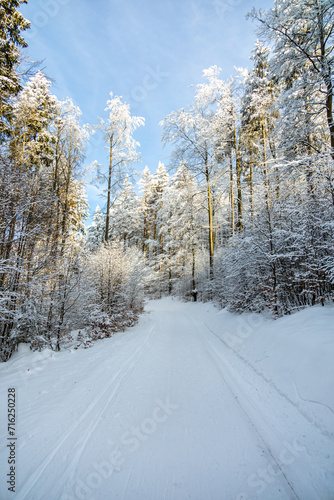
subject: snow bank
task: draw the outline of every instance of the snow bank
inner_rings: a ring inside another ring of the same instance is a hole
[[[237,316],[224,310],[214,314],[205,322],[206,326],[235,352],[252,366],[254,370],[279,390],[323,427],[334,429],[334,306],[317,306],[300,311],[290,316],[286,316],[276,320],[270,320],[259,314],[245,314]]]

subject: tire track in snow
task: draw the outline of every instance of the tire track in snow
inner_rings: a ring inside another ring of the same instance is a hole
[[[266,450],[267,454],[272,460],[280,471],[283,479],[289,489],[297,500],[302,500],[298,495],[295,490],[291,482],[288,478],[286,474],[283,470],[280,464],[279,460],[277,460],[271,448],[262,436],[258,429],[253,420],[248,413],[241,403],[238,397],[232,389],[230,385],[227,381],[225,375],[222,371],[221,365],[217,363],[216,359],[217,357],[216,353],[212,354],[212,346],[207,340],[199,327],[198,322],[192,321],[195,328],[200,334],[206,345],[207,346],[206,351],[212,360],[217,370],[225,385],[231,394],[234,400],[244,415],[249,425],[253,430],[256,434],[264,449]],[[201,325],[206,326],[204,323],[200,322]]]
[[[322,466],[315,471],[314,454],[321,455],[323,465],[327,452],[329,457],[332,445],[328,443],[328,437],[332,439],[332,435],[327,432],[325,436],[321,429],[306,417],[293,402],[292,402],[273,385],[271,381],[268,381],[254,369],[251,372],[267,390],[274,389],[275,391],[271,393],[271,398],[276,394],[279,400],[284,401],[289,415],[289,421],[293,426],[288,428],[294,437],[302,428],[304,433],[308,437],[305,450],[309,455],[299,456],[298,461],[298,466],[294,467],[293,474],[298,477],[296,484],[301,484],[303,487],[301,493],[301,499],[305,498],[320,499],[331,498],[329,495],[328,485],[324,484],[322,475],[326,473]],[[263,442],[277,442],[273,445],[277,452],[272,454],[278,456],[281,450],[286,436],[287,429],[281,427],[276,435],[273,432],[274,426],[268,425],[267,421],[263,419],[260,408],[262,407],[255,406],[245,392],[245,388],[240,385],[234,374],[238,373],[238,368],[230,364],[228,359],[222,357],[211,342],[205,336],[201,329],[197,327],[206,344],[211,349],[211,357],[216,359],[215,363],[223,378],[226,384],[225,371],[227,367],[229,379],[235,387],[236,390],[231,389],[234,396],[249,418],[249,411],[246,410],[248,404],[251,414],[255,410],[257,418],[263,421],[264,429],[269,428],[267,439],[263,439],[257,427],[253,424],[254,428],[261,437]],[[249,362],[240,356],[202,322],[201,326],[205,326],[208,331],[220,340],[224,347],[228,347],[231,352],[248,368],[253,368]],[[309,484],[305,484],[304,470],[312,471]],[[326,470],[328,474],[332,474],[332,468],[329,463],[329,469]],[[292,409],[297,419],[290,418]],[[314,449],[314,442],[318,443],[317,449]],[[300,424],[300,418],[305,422]],[[318,481],[314,482],[317,475]],[[254,387],[258,387],[255,382]],[[263,404],[261,399],[259,404]],[[282,403],[278,406],[282,408]],[[230,384],[227,384],[231,390]],[[283,466],[287,465],[282,462]],[[246,404],[246,408],[242,407]]]
[[[245,358],[232,348],[221,338],[214,332],[203,322],[200,323],[213,335],[227,348],[232,352],[235,357],[236,357],[252,371],[256,375],[262,379],[265,383],[270,385],[270,387],[274,389],[279,396],[283,398],[297,410],[299,414],[307,420],[307,422],[317,429],[324,437],[332,439],[334,438],[334,434],[330,432],[321,425],[304,410],[299,407],[297,403],[293,401],[290,397],[278,388],[272,380],[268,379],[255,367]],[[305,402],[318,403],[315,401],[311,401],[303,400],[297,392],[298,397]],[[322,405],[327,407],[332,413],[334,413],[332,409],[325,405]]]
[[[118,390],[127,374],[135,364],[141,353],[148,342],[151,334],[156,325],[154,324],[149,331],[146,339],[137,349],[129,359],[126,365],[123,365],[121,369],[115,374],[110,383],[94,400],[87,408],[76,423],[72,425],[68,432],[63,437],[55,448],[39,466],[35,471],[17,494],[14,500],[24,500],[30,492],[34,486],[39,480],[44,471],[53,460],[64,444],[76,430],[91,414],[96,407],[104,398],[106,394],[111,388],[116,379],[119,378],[119,382],[112,394],[107,400],[107,402],[99,413],[99,418],[107,407]],[[73,464],[77,465],[79,460],[82,455],[82,451],[86,446],[93,432],[98,424],[97,418],[92,425],[87,426],[91,431],[85,439],[83,445],[80,447],[70,465],[67,469],[74,469]],[[122,371],[124,375],[120,375]]]
[[[102,396],[99,400],[97,404],[91,410],[92,412],[99,402],[104,399],[104,395],[111,386],[113,382],[118,376],[119,378],[118,383],[114,388],[113,392],[109,395],[102,407],[99,411],[98,414],[94,415],[94,418],[85,430],[85,438],[81,441],[80,445],[75,453],[75,455],[67,469],[70,474],[69,481],[73,477],[78,463],[91,437],[95,430],[100,424],[100,419],[107,408],[110,404],[115,395],[118,391],[123,382],[131,373],[132,368],[134,367],[143,349],[146,342],[139,347],[135,354],[138,354],[131,364],[126,367],[126,371],[120,376],[120,371],[116,374],[111,383],[108,387],[104,392]]]

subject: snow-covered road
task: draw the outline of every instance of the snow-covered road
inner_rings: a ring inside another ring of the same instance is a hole
[[[253,360],[241,351],[250,335],[246,327],[236,342],[224,329],[224,319],[237,328],[237,319],[228,313],[224,316],[210,304],[187,304],[170,299],[149,302],[137,326],[94,345],[91,349],[57,353],[30,353],[23,350],[7,363],[0,366],[1,386],[1,471],[0,500],[87,500],[219,500],[276,499],[325,500],[334,499],[334,416],[333,407],[323,398],[313,402],[298,393],[298,383],[292,382],[296,392],[290,394],[279,377],[275,381],[262,370],[261,360]],[[17,461],[16,494],[8,491],[6,481],[8,451],[5,402],[8,387],[15,387],[17,392]],[[334,347],[326,338],[326,352]]]

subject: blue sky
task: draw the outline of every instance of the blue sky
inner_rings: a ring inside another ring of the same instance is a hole
[[[148,165],[152,172],[156,170],[159,160],[168,164],[167,151],[162,149],[160,121],[169,113],[191,103],[194,91],[189,85],[201,83],[203,70],[215,64],[222,68],[221,78],[228,79],[234,72],[233,67],[251,67],[249,56],[256,38],[253,23],[244,17],[253,7],[267,9],[273,7],[273,0],[62,0],[31,0],[21,7],[21,12],[30,20],[32,28],[24,35],[29,45],[28,52],[33,60],[43,60],[44,72],[54,79],[53,93],[60,99],[70,97],[83,113],[83,123],[97,124],[97,116],[107,117],[104,110],[111,91],[129,103],[133,114],[146,117],[146,126],[136,132],[135,138],[141,143],[142,162],[138,169]],[[101,142],[95,137],[88,148],[86,161],[89,165],[95,158],[103,164],[106,153]],[[97,204],[103,205],[96,188],[88,185],[87,192],[92,212]]]

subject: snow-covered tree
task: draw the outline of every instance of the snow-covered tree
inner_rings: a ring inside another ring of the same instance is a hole
[[[231,234],[234,234],[235,226],[240,232],[243,226],[242,176],[242,160],[240,148],[240,140],[238,132],[238,123],[239,119],[236,100],[233,94],[234,80],[226,82],[219,78],[221,71],[220,67],[213,66],[203,71],[203,75],[209,82],[197,85],[196,98],[204,106],[208,106],[213,110],[212,125],[215,136],[215,161],[219,163],[218,176],[218,180],[228,172],[229,178],[230,222]],[[236,189],[233,187],[236,183]]]
[[[51,124],[57,114],[57,100],[55,96],[50,93],[51,82],[39,71],[35,76],[31,77],[27,84],[22,90],[18,96],[13,109],[14,116],[12,122],[12,138],[10,144],[10,148],[15,164],[21,167],[39,171],[42,166],[48,166],[52,162],[53,156],[53,150],[54,136],[51,130]]]
[[[265,188],[265,195],[268,205],[270,202],[271,183],[275,182],[269,166],[270,160],[275,157],[276,153],[273,134],[274,123],[277,120],[278,114],[276,103],[277,95],[277,90],[274,82],[269,72],[269,58],[270,50],[259,41],[257,41],[252,52],[253,67],[250,73],[245,78],[241,112],[241,139],[248,164],[251,201],[251,212],[253,212],[254,170],[255,165],[257,168],[258,174],[262,177]]]
[[[24,18],[21,13],[17,10],[22,3],[27,3],[27,0],[0,0],[0,140],[10,135],[10,124],[12,116],[12,107],[11,98],[17,95],[21,87],[21,83],[17,71],[20,56],[19,49],[28,46],[21,34],[24,31],[30,27],[29,21]]]
[[[97,166],[99,182],[108,184],[106,190],[107,198],[106,209],[105,232],[104,238],[107,242],[109,238],[109,229],[111,200],[112,192],[115,187],[119,186],[126,176],[129,165],[139,160],[139,155],[136,150],[139,144],[133,137],[133,133],[138,127],[143,126],[145,122],[144,118],[130,115],[130,106],[126,103],[122,102],[122,98],[118,96],[114,96],[112,91],[105,110],[109,116],[107,120],[99,118],[99,123],[96,128],[103,136],[108,154],[108,165],[107,169],[103,169],[100,165]]]
[[[208,215],[208,246],[210,275],[213,276],[214,248],[214,229],[213,206],[212,191],[213,183],[217,173],[216,147],[217,141],[215,111],[210,104],[205,102],[201,93],[195,97],[193,104],[186,109],[181,109],[168,115],[161,123],[163,127],[163,138],[164,144],[171,143],[174,147],[172,158],[172,164],[176,166],[184,161],[190,170],[204,185],[206,190],[207,200],[206,204]]]
[[[86,243],[89,249],[93,250],[99,247],[104,240],[104,233],[105,225],[104,221],[105,217],[102,210],[97,206],[93,215],[92,219],[92,223],[87,229]]]
[[[0,246],[1,275],[0,284],[6,307],[1,318],[1,341],[7,357],[26,332],[26,341],[32,341],[27,321],[27,311],[36,311],[35,326],[31,331],[44,340],[59,348],[61,337],[67,327],[67,316],[74,291],[73,284],[77,282],[77,256],[80,252],[75,249],[84,233],[84,221],[87,210],[87,202],[80,178],[80,166],[83,159],[86,133],[79,124],[80,114],[71,102],[60,103],[49,91],[50,83],[39,71],[21,91],[13,105],[13,136],[8,144],[7,159],[3,159],[3,168],[1,172],[1,192],[4,202],[1,207]],[[53,344],[53,337],[57,337],[57,342]],[[37,306],[33,307],[32,296]]]
[[[163,163],[159,162],[158,168],[152,176],[149,186],[149,190],[146,197],[146,209],[148,229],[148,238],[146,243],[149,250],[149,258],[152,265],[156,270],[160,269],[160,257],[163,253],[163,236],[162,227],[164,222],[161,218],[161,214],[163,210],[163,194],[169,183],[169,176]]]
[[[140,239],[142,243],[142,249],[144,256],[148,256],[148,249],[147,242],[149,238],[149,219],[148,215],[149,205],[150,192],[152,179],[152,176],[147,165],[145,167],[138,182],[138,186],[141,193],[140,203],[139,210],[139,225],[141,233]]]
[[[136,245],[140,236],[139,233],[139,201],[129,177],[127,176],[117,192],[111,209],[110,210],[110,224],[109,233],[111,241],[123,241],[124,246],[129,246]]]
[[[186,165],[183,162],[176,171],[171,180],[170,186],[165,192],[164,201],[160,218],[163,222],[162,228],[164,244],[164,255],[165,265],[168,269],[169,285],[169,292],[171,288],[172,281],[177,279],[185,282],[183,286],[183,293],[193,297],[196,302],[197,298],[196,280],[197,264],[196,260],[198,251],[201,247],[200,229],[203,224],[202,196],[198,189],[194,175],[188,170]]]
[[[302,75],[309,79],[313,88],[322,100],[322,108],[326,113],[329,136],[329,146],[334,160],[334,131],[333,108],[333,64],[334,14],[332,0],[307,0],[307,2],[301,2],[297,0],[275,0],[274,8],[266,12],[252,10],[252,17],[259,22],[259,35],[273,44],[273,55],[272,66],[274,74],[289,87],[297,77]]]

